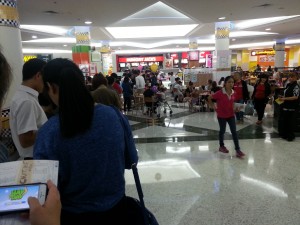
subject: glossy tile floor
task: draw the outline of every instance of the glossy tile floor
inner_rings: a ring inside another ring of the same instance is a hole
[[[229,130],[225,137],[225,143],[230,152],[229,154],[218,153],[218,125],[214,112],[190,112],[186,106],[172,102],[173,117],[170,117],[168,109],[166,115],[162,114],[160,119],[149,117],[135,111],[127,114],[131,124],[140,159],[138,167],[145,197],[146,206],[154,213],[161,225],[228,225],[238,225],[242,224],[253,225],[300,225],[300,142],[299,133],[294,142],[288,142],[278,137],[276,129],[276,121],[267,115],[262,126],[255,125],[256,118],[251,116],[246,117],[243,125],[237,125],[241,148],[246,153],[246,157],[242,160],[235,157],[233,143]],[[137,197],[133,177],[131,171],[126,171],[127,191],[128,195]]]

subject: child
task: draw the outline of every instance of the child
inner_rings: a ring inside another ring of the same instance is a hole
[[[224,88],[223,88],[210,96],[208,97],[209,105],[213,106],[212,105],[212,99],[216,100],[217,104],[215,108],[220,128],[219,135],[219,145],[220,143],[219,151],[224,153],[228,153],[229,152],[227,148],[225,147],[224,142],[224,134],[226,130],[226,123],[228,123],[231,131],[235,147],[236,153],[236,157],[241,158],[246,155],[240,150],[240,148],[236,130],[235,118],[234,109],[234,91],[232,90],[234,82],[233,78],[230,76],[226,76],[224,84]]]

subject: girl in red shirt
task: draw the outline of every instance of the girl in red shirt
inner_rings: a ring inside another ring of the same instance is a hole
[[[234,101],[235,101],[233,88],[234,82],[233,78],[231,76],[227,76],[225,79],[224,88],[212,95],[208,97],[209,103],[211,106],[212,104],[212,98],[214,101],[215,99],[217,104],[215,108],[217,114],[217,118],[219,123],[220,128],[219,135],[219,145],[220,143],[219,151],[224,153],[228,153],[229,152],[227,148],[225,147],[224,142],[224,136],[226,129],[226,123],[228,123],[231,131],[235,147],[236,153],[237,158],[241,158],[246,155],[240,150],[240,149],[236,128],[235,118]]]
[[[262,124],[262,120],[263,118],[266,105],[269,99],[269,94],[270,96],[271,92],[270,86],[268,82],[268,75],[264,74],[261,74],[259,80],[254,87],[254,91],[252,97],[252,98],[254,101],[254,105],[257,112],[258,119],[256,123],[257,125],[261,125]]]

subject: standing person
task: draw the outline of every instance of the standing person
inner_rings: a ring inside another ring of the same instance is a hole
[[[0,50],[0,116],[3,102],[8,90],[9,89],[12,78],[12,72],[11,68],[4,55],[3,55]],[[1,139],[0,141],[0,163],[9,161],[8,160],[8,150],[5,146],[5,145],[1,143]],[[2,125],[1,120],[0,123],[0,132],[1,134]]]
[[[229,152],[227,148],[225,147],[224,142],[224,136],[226,129],[226,123],[228,123],[231,131],[235,147],[236,153],[236,157],[241,158],[246,155],[240,150],[239,142],[236,130],[236,127],[234,113],[234,92],[232,88],[233,88],[234,81],[232,77],[230,76],[226,76],[225,81],[224,88],[209,96],[208,98],[209,104],[210,106],[215,108],[220,129],[219,134],[219,146],[220,144],[219,150],[220,152],[227,153]],[[212,104],[212,99],[216,100],[217,105],[215,107]]]
[[[39,131],[34,150],[34,159],[59,160],[59,174],[58,185],[61,197],[62,209],[61,224],[117,224],[119,218],[124,216],[125,186],[124,172],[125,168],[131,168],[132,162],[137,163],[137,153],[129,123],[121,113],[111,107],[100,104],[95,106],[92,97],[84,85],[84,78],[82,72],[75,63],[67,59],[58,58],[48,62],[43,71],[44,80],[49,96],[59,109],[58,115],[53,116]]]
[[[175,77],[173,72],[169,72],[168,75],[169,75],[170,85],[172,96],[174,96],[173,90],[174,86],[176,83]]]
[[[241,75],[239,72],[235,72],[233,76],[234,81],[234,85],[233,88],[235,92],[235,103],[238,103],[243,104],[249,100],[249,94],[247,86],[247,83],[243,80],[241,79]],[[244,112],[242,111],[237,111],[236,114],[237,124],[242,123],[244,122],[243,118],[244,114]]]
[[[273,76],[272,74],[274,80],[276,81],[276,85],[279,85],[280,78],[280,74],[277,67],[275,67],[274,70]]]
[[[135,79],[137,92],[138,94],[142,94],[145,90],[145,79],[140,72],[140,70],[134,70],[133,73],[134,73],[136,77]]]
[[[279,100],[284,102],[280,105],[280,112],[278,122],[278,131],[280,136],[288,141],[293,141],[295,138],[294,130],[295,124],[296,113],[299,107],[299,91],[300,87],[297,83],[297,77],[296,73],[292,73],[289,77],[289,82],[286,87],[284,91],[284,95],[283,97],[279,97]]]
[[[256,123],[257,125],[261,125],[262,124],[262,120],[263,118],[266,105],[269,99],[269,95],[271,94],[271,88],[269,83],[268,82],[268,75],[266,74],[262,74],[259,79],[257,83],[255,84],[253,94],[252,93],[252,98],[254,102],[254,106],[256,110],[258,118],[257,122]]]
[[[36,134],[38,130],[47,120],[46,114],[40,105],[38,101],[38,94],[43,92],[44,85],[42,76],[41,71],[46,64],[47,63],[42,60],[36,58],[28,61],[24,64],[22,72],[23,76],[23,81],[13,98],[10,107],[10,126],[11,130],[12,138],[20,156],[20,159],[29,158],[33,158],[33,148],[36,138]]]
[[[123,93],[124,101],[124,112],[129,111],[131,111],[131,100],[133,95],[133,91],[130,83],[129,82],[129,78],[127,75],[124,79],[123,83],[122,84]]]

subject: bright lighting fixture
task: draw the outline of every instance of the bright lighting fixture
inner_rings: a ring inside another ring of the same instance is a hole
[[[225,17],[221,17],[217,19],[222,20],[226,19],[226,17]]]
[[[92,21],[85,21],[85,24],[90,25],[88,24],[92,24]]]
[[[245,37],[252,36],[267,35],[271,35],[276,34],[278,33],[265,32],[249,31],[232,31],[234,32],[230,32],[229,36],[232,38],[233,37]]]
[[[232,39],[232,41],[236,41],[236,39]]]
[[[286,39],[285,44],[299,44],[300,43],[300,39],[293,39],[291,40],[287,40]]]
[[[232,49],[243,48],[256,47],[273,46],[275,43],[275,41],[271,41],[273,42],[268,42],[252,43],[238,44],[234,45],[230,45],[230,47],[228,48]]]
[[[38,37],[35,35],[33,35],[32,38],[35,39]]]
[[[105,27],[106,30],[115,38],[143,38],[164,37],[168,37],[185,36],[195,28],[199,25],[197,24],[189,24],[187,25],[179,25],[157,26],[147,26],[125,27]]]
[[[264,30],[269,31],[271,30],[271,28],[267,28]]]
[[[26,30],[36,31],[46,33],[61,35],[65,35],[66,34],[68,30],[60,27],[54,26],[35,25],[20,25],[20,28]]]
[[[62,45],[65,47],[69,46],[65,44],[66,45]]]
[[[276,22],[284,20],[291,19],[297,17],[299,17],[300,15],[294,15],[292,16],[286,16],[276,17],[264,18],[248,20],[238,23],[235,24],[235,28],[240,29],[244,29],[252,27],[254,27],[262,25]]]
[[[76,43],[76,38],[65,37],[63,38],[53,38],[39,39],[35,40],[23,41],[21,42],[27,43],[25,42],[38,43]]]
[[[24,53],[42,53],[40,54],[47,53],[72,53],[72,51],[71,50],[67,50],[51,49],[29,49],[23,48],[22,51]]]

